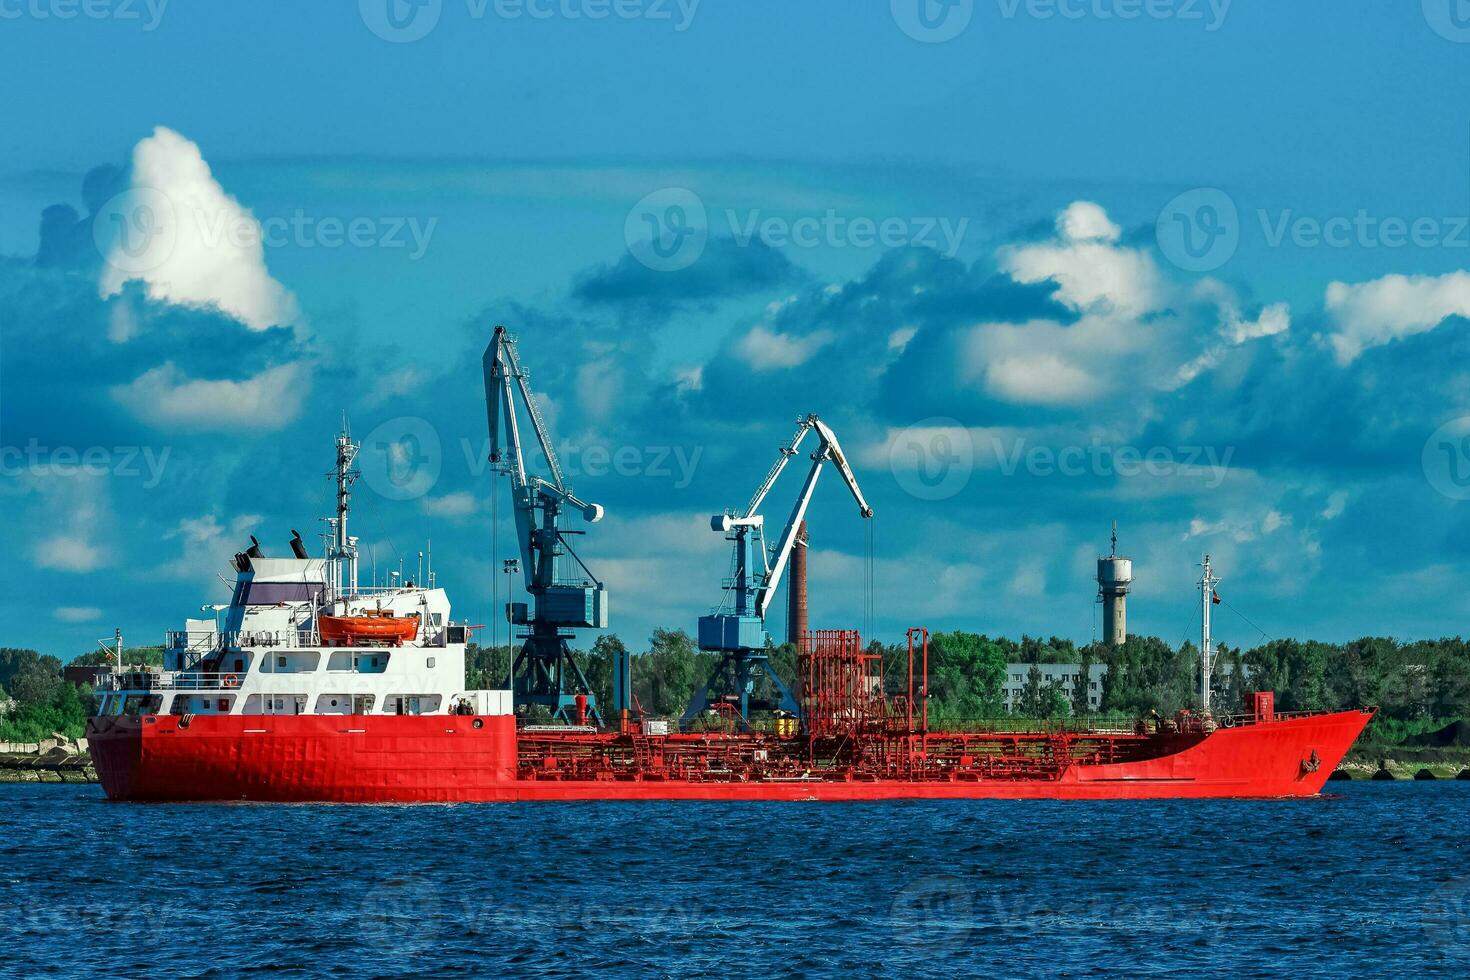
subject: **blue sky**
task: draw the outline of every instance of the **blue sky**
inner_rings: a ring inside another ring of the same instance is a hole
[[[1210,550],[1231,605],[1270,636],[1456,635],[1470,606],[1458,584],[1469,494],[1470,136],[1470,12],[1464,3],[908,0],[887,3],[633,0],[373,0],[337,5],[0,1],[0,71],[10,93],[0,154],[0,444],[9,554],[0,588],[9,644],[78,653],[116,625],[146,643],[224,591],[216,576],[251,532],[278,553],[295,527],[311,538],[328,506],[329,439],[343,410],[366,443],[357,524],[380,572],[433,539],[435,565],[463,615],[490,619],[491,533],[478,357],[495,322],[516,330],[579,492],[609,508],[581,550],[612,590],[614,629],[637,641],[658,625],[689,627],[717,599],[727,553],[707,514],[745,502],[800,413],[831,419],[876,510],[877,633],[891,641],[908,625],[1092,638],[1096,620],[1092,563],[1114,518],[1138,572],[1130,626],[1177,641],[1195,634],[1194,565]],[[813,511],[813,625],[861,625],[865,530],[836,479],[825,478]],[[138,253],[118,238],[142,206],[177,223]],[[1249,645],[1262,633],[1230,613],[1221,638]],[[774,496],[773,520],[796,493],[794,473]],[[416,469],[388,468],[412,436]]]

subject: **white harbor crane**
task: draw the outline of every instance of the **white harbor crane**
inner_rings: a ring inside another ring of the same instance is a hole
[[[782,680],[769,670],[767,651],[769,639],[764,620],[785,573],[798,532],[825,463],[831,462],[841,475],[865,520],[873,515],[833,430],[815,414],[799,419],[798,428],[744,510],[713,516],[711,526],[734,544],[734,574],[726,585],[725,601],[717,611],[698,619],[699,649],[722,654],[708,680],[696,691],[680,721],[683,726],[708,708],[710,689],[728,681],[739,700],[739,716],[748,725],[751,699],[756,678],[768,674],[779,695],[777,708],[800,717],[800,705]],[[764,517],[758,512],[776,481],[809,434],[815,430],[819,440],[808,475],[790,515],[773,547],[766,546]],[[733,610],[726,608],[733,599]]]

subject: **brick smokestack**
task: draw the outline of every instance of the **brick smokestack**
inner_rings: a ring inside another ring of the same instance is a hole
[[[787,642],[800,646],[803,636],[808,630],[807,548],[808,540],[807,522],[803,520],[800,524],[791,556],[791,565],[787,597]]]

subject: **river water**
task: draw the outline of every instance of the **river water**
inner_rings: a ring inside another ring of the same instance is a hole
[[[1470,782],[1328,784],[1333,794],[1317,800],[1075,803],[974,801],[840,804],[526,804],[429,806],[109,804],[95,785],[0,785],[0,974],[238,976],[576,975],[656,976],[1161,974],[1174,971],[1291,976],[1470,974]]]

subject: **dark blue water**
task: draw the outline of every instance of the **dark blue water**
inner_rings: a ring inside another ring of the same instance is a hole
[[[108,804],[95,786],[0,786],[0,974],[236,976],[576,975],[658,976],[1154,974],[1181,970],[1298,976],[1470,974],[1470,783],[1330,784],[1339,796],[1311,801],[1114,803],[958,802],[859,804],[543,804],[392,807]]]

